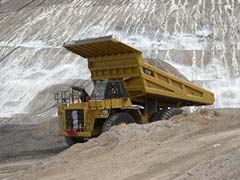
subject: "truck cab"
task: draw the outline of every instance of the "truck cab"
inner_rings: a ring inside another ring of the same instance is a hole
[[[88,95],[83,87],[72,87],[72,90],[69,92],[66,91],[58,92],[55,96],[58,101],[58,115],[60,118],[61,126],[60,135],[65,136],[68,143],[70,145],[77,142],[83,142],[91,137],[98,136],[102,132],[106,130],[104,124],[109,117],[113,114],[117,112],[123,112],[127,109],[132,107],[131,101],[128,96],[128,94],[122,82],[118,80],[102,80],[95,83],[94,89],[90,97]],[[136,121],[131,119],[131,121],[125,121],[126,124]]]

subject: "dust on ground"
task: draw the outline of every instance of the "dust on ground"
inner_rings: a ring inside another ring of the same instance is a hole
[[[179,180],[188,180],[207,179],[205,180],[220,179],[237,180],[240,176],[240,123],[239,119],[240,113],[239,109],[220,109],[216,110],[204,110],[194,113],[188,113],[174,117],[168,121],[161,121],[144,125],[131,124],[126,126],[120,126],[114,127],[108,132],[104,133],[97,138],[89,140],[86,144],[77,144],[46,160],[39,161],[30,165],[26,162],[21,165],[26,169],[11,174],[7,179],[32,180],[55,180],[60,179],[64,180],[83,179],[100,179],[111,180],[115,179],[130,180],[150,180],[159,179],[168,180],[172,179]],[[8,170],[8,167],[5,163],[4,166],[0,166],[0,170]],[[14,169],[14,165],[9,164],[9,169]]]

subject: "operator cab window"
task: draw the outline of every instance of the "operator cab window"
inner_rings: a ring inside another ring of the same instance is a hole
[[[117,98],[128,97],[126,90],[125,90],[121,81],[109,81],[106,93],[106,97],[107,99],[110,98]]]
[[[106,99],[117,98],[128,97],[127,91],[125,89],[121,81],[116,81],[116,80],[114,81],[97,81],[95,85],[95,88],[91,96],[91,99]]]
[[[108,81],[97,81],[95,84],[94,90],[91,96],[91,99],[104,99],[105,97],[106,88],[107,88]]]
[[[106,97],[107,99],[110,98],[119,98],[120,96],[119,92],[119,88],[118,83],[113,82],[109,82],[108,85],[106,93]]]

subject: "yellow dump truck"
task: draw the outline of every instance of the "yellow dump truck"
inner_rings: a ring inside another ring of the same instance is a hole
[[[181,112],[180,107],[187,106],[193,106],[210,105],[214,103],[214,94],[188,81],[179,78],[155,67],[145,62],[142,56],[142,52],[115,39],[110,36],[98,38],[67,42],[63,45],[66,49],[87,59],[89,68],[91,72],[91,78],[94,83],[94,90],[90,96],[83,87],[73,87],[71,92],[56,93],[56,98],[58,101],[58,113],[61,124],[60,136],[66,136],[66,140],[69,145],[78,142],[83,142],[88,139],[108,130],[114,125],[134,123],[142,124],[168,118]]]

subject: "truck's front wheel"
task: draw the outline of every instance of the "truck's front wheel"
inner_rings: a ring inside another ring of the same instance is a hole
[[[107,131],[113,126],[122,124],[126,124],[135,123],[135,121],[133,117],[127,113],[125,112],[120,112],[116,113],[110,116],[104,123],[102,127],[102,132],[106,132]]]

